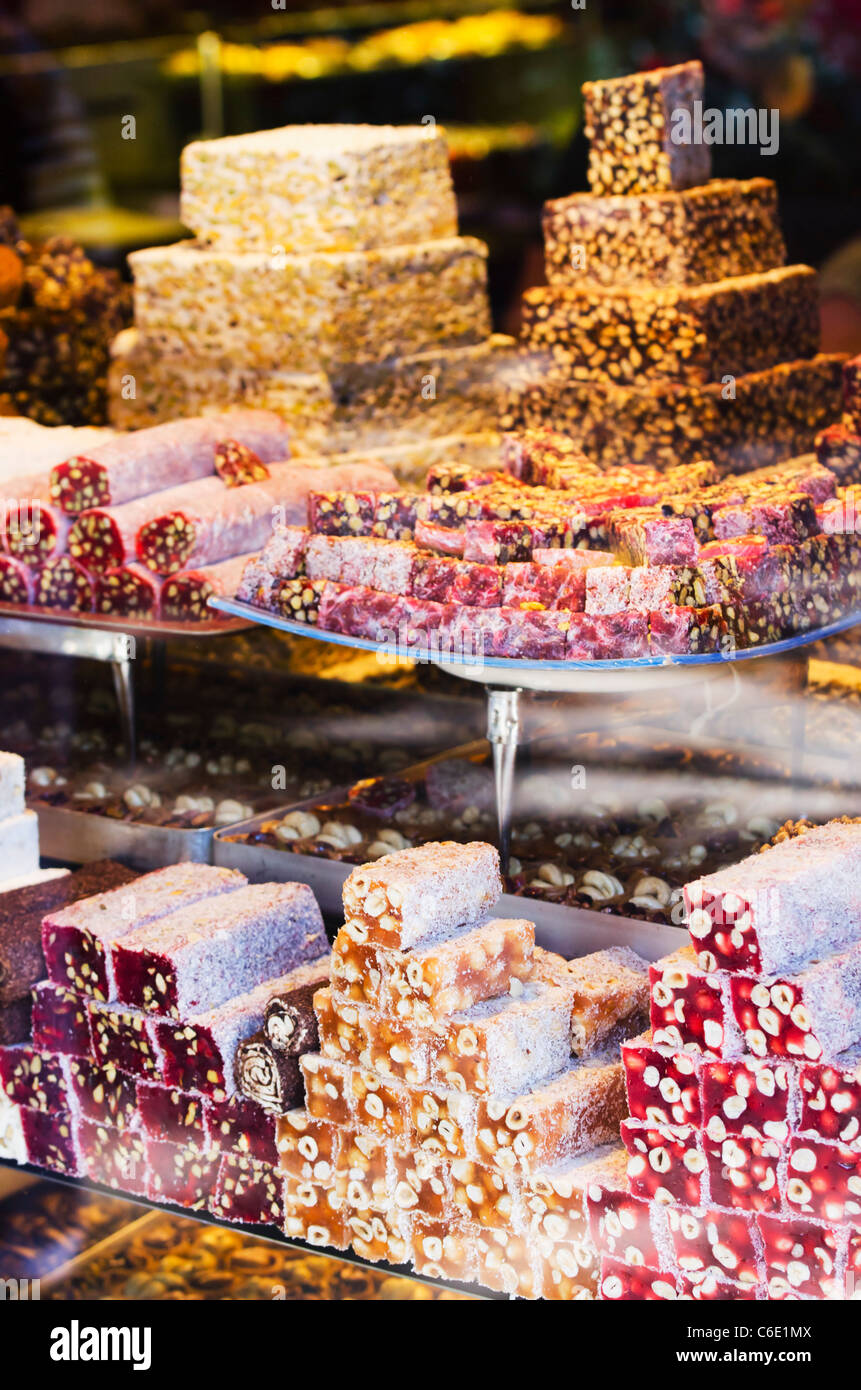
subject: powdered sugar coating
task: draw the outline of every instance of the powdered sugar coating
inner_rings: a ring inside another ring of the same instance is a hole
[[[481,842],[466,843],[437,842],[383,857],[373,863],[354,869],[345,882],[343,892],[345,918],[354,929],[366,928],[366,939],[407,951],[422,942],[440,941],[454,934],[461,925],[481,919],[491,909],[502,893],[498,850]]]

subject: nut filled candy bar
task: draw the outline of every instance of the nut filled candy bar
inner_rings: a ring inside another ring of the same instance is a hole
[[[861,428],[861,357],[857,356],[844,363],[843,370],[843,401],[844,413],[856,428]]]
[[[523,1221],[520,1183],[515,1175],[506,1174],[474,1162],[470,1159],[454,1159],[449,1166],[451,1185],[451,1199],[454,1209],[461,1218],[475,1223],[486,1229],[521,1229]]]
[[[629,1189],[633,1195],[668,1204],[680,1202],[697,1208],[706,1194],[705,1179],[706,1162],[700,1134],[689,1126],[653,1125],[629,1119],[622,1121],[620,1133],[629,1156],[627,1171]],[[722,1200],[713,1191],[712,1200]]]
[[[795,1070],[789,1065],[745,1057],[734,1061],[703,1061],[699,1068],[703,1126],[711,1138],[721,1140],[728,1134],[746,1134],[753,1130],[781,1143],[786,1141],[790,1128],[795,1126],[798,1107],[798,1096]]]
[[[302,1102],[302,1076],[298,1059],[272,1047],[264,1030],[260,1030],[240,1042],[237,1048],[234,1065],[236,1084],[243,1094],[273,1114],[280,1114]]]
[[[487,1000],[445,1020],[438,1020],[430,1041],[430,1080],[444,1088],[478,1094],[514,1095],[565,1069],[570,1053],[571,1009],[569,992],[538,981],[520,985],[516,994],[501,1000]]]
[[[730,651],[736,644],[735,637],[727,622],[721,605],[715,604],[703,607],[672,606],[648,613],[650,651],[656,655],[679,655]]]
[[[219,1151],[203,1151],[193,1147],[185,1147],[168,1141],[145,1139],[145,1151],[148,1170],[146,1185],[146,1196],[149,1201],[168,1202],[190,1210],[200,1210],[207,1207],[216,1182],[220,1158]]]
[[[398,1081],[381,1077],[376,1072],[354,1067],[351,1072],[352,1104],[358,1125],[378,1137],[400,1139],[409,1132],[410,1118],[409,1098],[405,1087]]]
[[[535,1237],[540,1263],[539,1296],[545,1300],[560,1301],[593,1300],[597,1295],[597,1255],[590,1241],[555,1242],[547,1237]]]
[[[522,1195],[526,1223],[531,1231],[555,1241],[576,1242],[588,1240],[585,1198],[590,1184],[606,1180],[624,1192],[627,1155],[622,1148],[607,1146],[524,1176]]]
[[[590,1056],[641,1030],[647,1021],[649,1002],[648,963],[628,947],[614,947],[568,961],[561,956],[536,948],[533,977],[562,989],[572,997],[570,1051],[576,1057]]]
[[[0,534],[6,551],[21,562],[32,566],[64,552],[72,520],[51,502],[48,475],[41,478],[25,478],[10,480],[2,485],[3,497],[9,501],[0,500]]]
[[[788,1297],[811,1297],[817,1299],[841,1298],[842,1291],[836,1271],[839,1256],[840,1232],[829,1226],[794,1216],[786,1217],[761,1213],[756,1216],[755,1223],[762,1241],[769,1300],[780,1301]]]
[[[822,1059],[834,1059],[861,1036],[861,947],[857,946],[815,962],[794,976],[774,979],[741,974],[733,975],[730,981],[732,1006],[748,1050],[758,1057],[777,1056],[816,1062]]]
[[[577,1175],[578,1183],[586,1177],[581,1196],[592,1242],[598,1251],[631,1264],[660,1268],[671,1264],[664,1209],[661,1203],[646,1201],[627,1192],[626,1175],[628,1156],[623,1146],[612,1149],[606,1157],[598,1160],[587,1154],[581,1161],[583,1168]]]
[[[355,1111],[352,1086],[352,1068],[344,1063],[323,1057],[318,1054],[308,1054],[299,1059],[299,1066],[304,1080],[306,1096],[306,1108],[311,1118],[323,1120],[339,1126],[347,1125],[352,1121]]]
[[[148,1138],[201,1148],[206,1147],[207,1138],[204,1123],[202,1098],[155,1082],[140,1080],[137,1084],[137,1100],[142,1129]]]
[[[360,1018],[360,1006],[348,1001],[342,1001],[334,997],[330,989],[317,990],[314,996],[314,1010],[317,1017],[320,1051],[323,1056],[359,1065],[367,1042]],[[427,1066],[427,1043],[424,1048],[424,1071],[426,1080]]]
[[[283,617],[296,621],[316,625],[324,605],[324,597],[329,591],[341,588],[321,580],[311,580],[306,577],[287,579],[276,586],[273,594],[274,608]],[[324,622],[324,626],[330,625]]]
[[[120,435],[91,447],[85,456],[76,456],[54,467],[51,474],[51,496],[60,508],[73,515],[95,506],[115,505],[214,474],[216,445],[227,436],[238,439],[255,451],[264,463],[289,457],[289,436],[287,426],[279,416],[269,411],[236,410],[214,417],[179,420]]]
[[[764,1272],[755,1237],[753,1218],[740,1212],[723,1210],[716,1208],[697,1211],[671,1205],[667,1210],[669,1233],[678,1267],[685,1276],[697,1282],[705,1278],[728,1279],[745,1286],[755,1286],[762,1282]]]
[[[262,551],[245,565],[235,593],[237,598],[264,608],[270,607],[274,590],[278,581],[299,576],[305,573],[305,555],[310,536],[307,526],[276,524]]]
[[[356,1256],[371,1262],[385,1261],[390,1264],[398,1265],[407,1263],[410,1254],[409,1223],[404,1213],[391,1207],[384,1213],[373,1213],[353,1210],[347,1199],[344,1210],[348,1239]]]
[[[109,945],[123,934],[175,911],[180,906],[196,902],[212,895],[234,891],[247,882],[239,871],[198,864],[183,863],[135,878],[134,887],[120,886],[55,911],[47,911],[42,922],[41,937],[47,971],[51,981],[104,1000],[113,996]]]
[[[160,614],[160,598],[163,580],[134,561],[117,569],[111,569],[96,577],[94,605],[95,612],[108,616],[159,618]]]
[[[387,1206],[392,1204],[401,1212],[419,1211],[425,1215],[434,1218],[441,1218],[450,1213],[452,1206],[450,1172],[449,1165],[437,1155],[422,1150],[401,1152],[393,1147],[391,1155],[395,1178],[394,1191],[390,1194],[386,1175],[382,1180],[383,1196]],[[462,1161],[471,1167],[469,1160]]]
[[[246,1155],[258,1161],[272,1165],[277,1162],[275,1117],[251,1099],[241,1096],[235,1096],[228,1100],[220,1101],[203,1098],[203,1113],[208,1145],[223,1151]]]
[[[625,1108],[624,1085],[621,1064],[599,1058],[574,1065],[552,1080],[517,1097],[481,1097],[478,1102],[476,1150],[479,1160],[510,1172],[519,1167],[525,1173],[539,1171],[615,1139]]]
[[[861,1054],[856,1047],[835,1060],[834,1064],[805,1064],[800,1067],[798,1076],[801,1098],[801,1111],[798,1126],[799,1130],[817,1134],[824,1138],[841,1141],[847,1144],[855,1143],[861,1133]]]
[[[332,1182],[338,1166],[342,1129],[323,1120],[315,1120],[305,1109],[294,1109],[277,1118],[276,1125],[278,1164],[280,1171],[299,1180],[323,1183]]]
[[[340,1130],[338,1157],[338,1179],[346,1178],[346,1196],[351,1207],[358,1211],[386,1211],[392,1206],[395,1169],[393,1160],[398,1151],[383,1137],[352,1126]],[[433,1160],[434,1155],[428,1155],[429,1160]]]
[[[335,1015],[343,1017],[342,1009],[348,1015],[355,1013],[359,1037],[358,1063],[382,1076],[394,1077],[412,1084],[422,1084],[428,1080],[430,1060],[431,1035],[411,1021],[379,1015],[374,1011],[352,1003],[338,1004],[333,1001]],[[323,1012],[319,1015],[321,1026],[321,1041]]]
[[[238,1044],[261,1028],[268,1005],[273,996],[281,994],[288,1001],[298,996],[301,1003],[328,974],[328,955],[284,975],[269,980],[209,1011],[189,1016],[179,1022],[152,1020],[152,1030],[164,1061],[163,1077],[166,1084],[184,1090],[193,1091],[224,1100],[235,1093],[233,1061]],[[314,1026],[311,1046],[316,1045],[316,1026]],[[304,1050],[285,1047],[284,1052]]]
[[[751,1132],[727,1136],[714,1140],[707,1131],[703,1137],[709,1196],[712,1203],[724,1208],[739,1208],[750,1211],[775,1211],[780,1208],[785,1181],[786,1155],[784,1146],[775,1140]],[[683,1197],[691,1205],[699,1205],[699,1200]]]
[[[767,976],[802,969],[807,962],[851,945],[856,938],[861,899],[857,870],[861,839],[861,824],[829,823],[801,837],[790,839],[684,887],[689,932],[703,969],[750,970]]]
[[[410,1087],[406,1088],[410,1114],[411,1140],[420,1150],[431,1154],[466,1157],[472,1153],[476,1119],[476,1098],[458,1091],[447,1091],[438,1087]]]
[[[589,143],[588,181],[593,194],[625,194],[650,193],[665,189],[683,189],[709,182],[711,159],[708,147],[692,138],[691,127],[695,103],[703,99],[703,68],[697,61],[583,85],[585,135]],[[687,137],[683,142],[676,139],[677,112],[687,116]]]
[[[184,907],[158,921],[136,927],[112,946],[112,957],[118,997],[128,1005],[177,1019],[215,1008],[223,1002],[322,954],[327,945],[321,915],[315,897],[306,884],[247,884],[231,894]]]
[[[34,572],[33,602],[40,606],[74,612],[88,613],[93,611],[95,600],[95,580],[85,567],[69,555],[63,555],[50,558],[39,565]]]
[[[7,555],[0,555],[0,602],[23,605],[33,602],[35,586],[35,575],[29,566]]]
[[[537,1247],[525,1234],[513,1229],[487,1229],[466,1226],[474,1232],[473,1241],[477,1257],[477,1281],[492,1290],[527,1299],[535,1299],[540,1297],[544,1279]]]
[[[861,417],[855,426],[841,425],[831,425],[824,429],[816,436],[814,445],[818,461],[832,471],[841,485],[858,484],[861,480]]]
[[[609,529],[610,546],[624,565],[632,566],[696,563],[698,548],[693,524],[690,518],[667,516],[644,509],[631,509],[630,513],[620,512],[613,515]]]
[[[343,1185],[303,1181],[287,1176],[284,1180],[282,1196],[285,1234],[292,1239],[302,1239],[311,1245],[339,1250],[348,1249],[350,1242],[346,1221]]]
[[[26,1159],[30,1163],[67,1176],[79,1176],[82,1172],[82,1162],[76,1138],[73,1116],[68,1111],[50,1112],[40,1111],[27,1106],[20,1106],[18,1112],[20,1120]]]
[[[550,284],[631,285],[657,286],[696,285],[770,270],[785,263],[785,249],[779,223],[776,186],[771,180],[755,178],[747,180],[714,179],[695,187],[677,191],[657,191],[624,197],[577,193],[545,203],[543,215],[546,272]]]
[[[459,926],[482,919],[502,894],[498,850],[480,842],[467,843],[437,842],[391,855],[353,870],[343,885],[344,915],[358,940],[363,934],[366,941],[402,950],[453,936]]]
[[[0,1048],[0,1086],[8,1099],[19,1105],[47,1112],[58,1112],[68,1109],[67,1088],[60,1057],[39,1051],[29,1043],[24,1043]]]
[[[713,525],[716,539],[726,539],[750,534],[761,535],[771,544],[788,544],[818,534],[819,526],[813,501],[807,494],[791,494],[781,498],[753,499],[740,505],[727,505],[715,513]]]
[[[850,1222],[856,1226],[861,1215],[861,1153],[857,1148],[808,1136],[793,1136],[791,1140],[785,1184],[786,1199],[792,1212],[812,1216],[828,1222]]]
[[[151,1019],[142,1011],[117,1004],[103,1002],[92,998],[87,1001],[90,1024],[93,1056],[101,1066],[113,1065],[121,1071],[144,1079],[158,1077],[162,1070],[162,1060],[154,1039]]]
[[[655,1124],[700,1125],[701,1117],[699,1078],[701,1063],[697,1054],[657,1045],[649,1033],[622,1043],[621,1049],[629,1111],[631,1118]]]
[[[143,1135],[128,1128],[120,1130],[109,1125],[85,1119],[77,1119],[75,1126],[77,1144],[80,1152],[83,1171],[91,1180],[134,1195],[144,1195],[147,1187],[148,1175],[145,1140]]]
[[[34,1046],[43,1051],[88,1057],[90,1053],[90,1035],[86,1001],[75,992],[48,981],[42,981],[33,989],[32,1022],[32,1034]]]
[[[463,1282],[471,1281],[478,1276],[477,1230],[469,1223],[451,1218],[433,1218],[414,1212],[410,1218],[413,1266],[417,1274],[433,1278]],[[487,1279],[483,1277],[481,1281],[487,1285]]]
[[[215,616],[207,603],[210,597],[232,597],[236,594],[243,575],[249,563],[253,563],[256,557],[244,554],[214,564],[178,573],[162,583],[160,598],[161,618],[166,621],[204,621]]]
[[[220,1219],[248,1224],[263,1224],[280,1225],[283,1220],[283,1183],[272,1166],[244,1155],[222,1153],[215,1190],[213,1209]]]
[[[685,947],[650,966],[650,1014],[653,1042],[658,1046],[697,1053],[703,1052],[717,1056],[735,1056],[743,1051],[743,1040],[732,1013],[728,983],[723,975],[705,970],[698,962],[693,948]]]
[[[76,1116],[121,1129],[138,1126],[136,1078],[118,1070],[112,1063],[102,1066],[85,1057],[66,1057],[63,1063],[70,1109]]]

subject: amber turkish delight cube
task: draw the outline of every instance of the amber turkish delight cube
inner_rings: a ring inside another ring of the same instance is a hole
[[[571,1052],[574,1056],[587,1057],[641,1031],[647,1020],[649,1004],[648,963],[628,947],[613,947],[568,961],[540,948],[535,953],[534,978],[543,979],[569,992],[572,998],[571,1025]]]
[[[420,1149],[430,1153],[455,1157],[466,1157],[472,1153],[476,1123],[476,1098],[470,1095],[433,1086],[414,1087],[409,1085],[406,1089],[409,1106],[411,1130]]]
[[[477,1250],[477,1231],[467,1223],[449,1218],[432,1218],[416,1213],[410,1217],[411,1246],[411,1260],[416,1273],[433,1278],[468,1283],[476,1277],[478,1257]]]
[[[276,1143],[279,1167],[282,1173],[302,1181],[329,1182],[333,1179],[338,1163],[341,1129],[327,1121],[315,1119],[305,1109],[293,1109],[276,1119]]]
[[[335,1125],[344,1125],[350,1122],[353,1116],[352,1068],[343,1063],[326,1058],[318,1054],[307,1054],[299,1060],[306,1091],[306,1108],[313,1118],[327,1121]]]
[[[436,1219],[443,1218],[452,1211],[452,1193],[451,1166],[436,1154],[422,1150],[414,1151],[402,1151],[395,1147],[392,1152],[392,1161],[394,1173],[394,1186],[392,1197],[395,1207],[404,1212],[415,1211],[425,1216]],[[456,1160],[467,1164],[469,1160]]]
[[[284,1230],[287,1237],[306,1241],[311,1245],[343,1250],[348,1249],[349,1239],[345,1218],[343,1186],[303,1181],[289,1176],[284,1179],[283,1194]]]
[[[512,1094],[562,1070],[570,1054],[570,1000],[564,990],[538,982],[529,982],[514,996],[508,995],[504,1001],[488,1000],[446,1021],[439,1020],[431,1042],[431,1079],[444,1087],[477,1094]]]

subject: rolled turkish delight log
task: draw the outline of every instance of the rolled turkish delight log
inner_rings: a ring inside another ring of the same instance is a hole
[[[163,1076],[166,1084],[184,1091],[196,1091],[221,1101],[233,1096],[236,1090],[232,1063],[239,1042],[261,1029],[271,999],[283,999],[285,1010],[328,979],[328,954],[286,974],[265,982],[210,1011],[185,1017],[181,1023],[153,1020],[154,1035],[164,1058]],[[296,1022],[295,1028],[297,1040],[309,1031],[308,1024]],[[315,1050],[316,1046],[316,1028],[314,1024],[312,1042],[295,1051]]]
[[[3,547],[10,554],[32,566],[65,551],[72,520],[51,500],[49,479],[47,475],[40,478],[18,477],[0,485],[0,514]]]
[[[0,555],[0,602],[24,605],[33,603],[35,594],[35,572],[22,562],[8,555]]]
[[[235,1061],[236,1083],[243,1094],[272,1114],[282,1114],[301,1103],[304,1091],[304,1084],[298,1058],[273,1047],[262,1029],[239,1045]]]
[[[320,985],[328,983],[331,957],[327,956],[303,969],[312,977],[305,984],[295,983],[280,988],[268,1001],[265,1007],[263,1029],[268,1040],[275,1049],[293,1056],[316,1051],[318,1047],[318,1027],[313,1005],[313,996]]]
[[[160,602],[163,580],[138,563],[134,562],[119,568],[109,570],[95,577],[95,612],[107,616],[157,619],[160,615]]]
[[[95,585],[93,577],[86,568],[67,555],[53,557],[35,568],[33,602],[41,606],[73,612],[89,613],[93,611],[95,599]]]
[[[319,907],[308,885],[293,883],[265,883],[244,886],[216,902],[203,900],[123,935],[112,946],[113,969],[118,998],[130,1006],[177,1019],[214,1008],[233,997],[321,955],[328,947]]]
[[[216,416],[179,420],[116,436],[55,466],[50,475],[52,497],[65,513],[76,514],[94,506],[117,505],[153,492],[212,475],[215,469],[215,448],[222,440],[235,439],[252,449],[264,463],[289,458],[289,435],[285,420],[270,411],[236,410]]]
[[[238,871],[206,865],[183,863],[142,876],[130,875],[137,882],[97,894],[57,911],[46,911],[41,928],[41,942],[48,977],[55,982],[103,1000],[113,996],[113,983],[110,971],[110,944],[126,933],[212,895],[233,892],[247,883],[245,876]]]
[[[31,988],[46,975],[46,965],[42,941],[42,920],[48,914],[59,911],[81,899],[129,884],[140,876],[136,872],[112,861],[102,859],[85,866],[71,874],[40,884],[36,884],[0,895],[0,1006],[28,995]],[[64,964],[58,983],[68,987]]]
[[[187,621],[200,622],[217,616],[209,606],[208,601],[210,597],[234,597],[248,565],[258,559],[257,555],[243,554],[215,564],[181,572],[164,581],[161,590],[161,618],[166,621]]]
[[[861,844],[861,825],[832,822],[747,858],[740,863],[685,886],[689,933],[704,969],[749,970],[768,976],[802,969],[808,962],[850,946],[857,938],[861,891],[857,867]]]
[[[460,926],[482,919],[502,894],[498,851],[489,844],[440,842],[390,855],[353,870],[343,886],[343,898],[346,920],[368,941],[402,950],[454,935]]]

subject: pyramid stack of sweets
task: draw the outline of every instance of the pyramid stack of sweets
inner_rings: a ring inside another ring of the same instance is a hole
[[[302,996],[328,978],[328,949],[318,905],[306,885],[248,883],[238,871],[197,864],[182,864],[149,874],[45,913],[41,923],[42,979],[33,988],[32,1037],[0,1049],[0,1154],[63,1174],[84,1176],[113,1188],[192,1209],[206,1209],[227,1220],[279,1224],[282,1218],[280,1179],[276,1176],[275,1122],[271,1114],[237,1092],[232,1060],[238,1044],[261,1027],[266,1005],[273,994]],[[294,1066],[292,1102],[302,1094],[298,1067]]]
[[[344,884],[344,924],[334,941],[330,984],[313,996],[320,1049],[301,1058],[306,1104],[278,1118],[286,1235],[395,1264],[409,1263],[421,1275],[478,1283],[509,1295],[562,1299],[594,1297],[598,1259],[582,1206],[590,1176],[612,1174],[622,1184],[625,1166],[605,1146],[616,1140],[625,1109],[618,1045],[646,1015],[647,964],[625,947],[570,961],[535,947],[532,922],[490,917],[501,890],[498,854],[489,844],[440,842],[392,855],[355,869]]]
[[[135,327],[116,340],[112,373],[112,417],[117,426],[133,427],[236,402],[274,409],[286,418],[303,452],[333,451],[493,428],[498,411],[497,372],[515,357],[511,340],[491,336],[486,282],[486,246],[472,238],[457,236],[457,213],[444,135],[437,126],[306,125],[192,143],[182,152],[180,213],[196,239],[133,253]],[[132,399],[123,386],[131,376],[137,384]]]
[[[786,266],[774,184],[765,179],[711,180],[710,148],[695,139],[694,107],[703,97],[703,69],[697,61],[584,85],[585,129],[590,143],[589,190],[547,203],[544,216],[547,286],[527,291],[523,304],[523,341],[545,368],[514,408],[514,418],[528,427],[547,425],[566,430],[585,452],[610,461],[679,461],[704,456],[739,470],[811,449],[816,431],[839,415],[840,357],[818,355],[817,275],[807,266]]]
[[[727,869],[686,885],[690,945],[651,966],[651,1031],[622,1045],[630,1118],[622,1124],[629,1192],[625,1195],[594,1194],[603,1209],[601,1295],[607,1299],[738,1299],[802,1300],[853,1297],[861,1253],[861,824],[837,821],[801,832]]]

